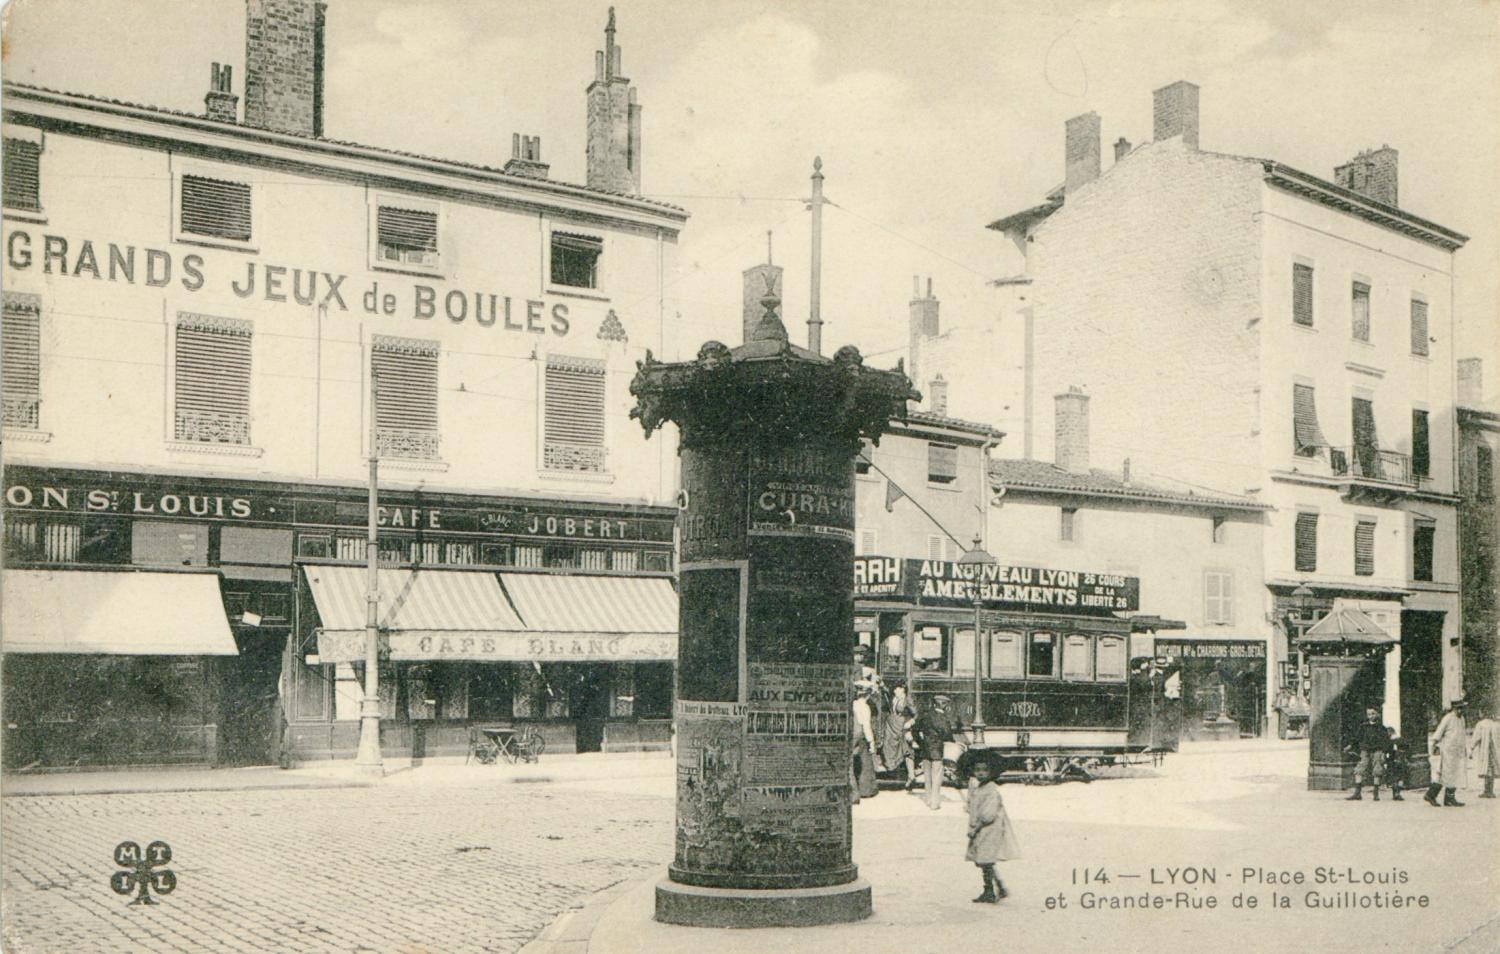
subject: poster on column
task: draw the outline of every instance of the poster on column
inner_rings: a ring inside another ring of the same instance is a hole
[[[853,464],[851,456],[839,447],[809,444],[793,447],[753,450],[750,455],[748,504],[751,534],[853,540],[854,516]]]
[[[710,870],[721,868],[733,862],[739,829],[739,787],[743,764],[743,730],[745,707],[741,704],[678,700],[675,708],[677,739],[677,826],[678,855],[693,869]]]
[[[749,710],[746,717],[746,779],[750,784],[843,784],[847,782],[850,742],[849,665],[834,663],[750,663],[748,675]]]

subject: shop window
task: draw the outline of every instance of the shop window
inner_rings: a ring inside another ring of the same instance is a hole
[[[995,631],[990,634],[989,665],[989,675],[994,678],[1005,678],[1016,679],[1022,676],[1021,650],[1024,642],[1021,634],[1013,631]]]
[[[206,525],[161,521],[136,520],[132,525],[132,563],[139,565],[170,566],[207,566],[208,530]]]
[[[6,137],[3,142],[3,176],[0,181],[3,186],[3,203],[5,209],[27,212],[41,212],[39,188],[39,166],[42,149],[41,142],[18,138]]]
[[[246,445],[250,444],[250,398],[252,325],[247,321],[181,312],[177,319],[175,342],[174,387],[174,439],[178,441]]]
[[[639,551],[633,550],[612,550],[610,554],[610,569],[617,571],[635,571],[639,569]]]
[[[40,424],[40,298],[35,295],[5,292],[3,296],[3,322],[0,326],[0,397],[3,401],[3,425],[7,428],[37,430]]]
[[[913,636],[913,667],[915,672],[947,675],[950,669],[948,632],[947,627],[934,624],[925,624],[915,628]]]
[[[431,565],[440,563],[441,544],[434,541],[410,541],[407,547],[408,561],[413,564],[424,565]]]
[[[514,671],[514,680],[512,700],[513,716],[518,719],[528,719],[541,718],[545,712],[540,664],[520,664]]]
[[[673,665],[669,663],[635,663],[634,670],[634,716],[644,719],[666,719],[672,716]]]
[[[1428,582],[1433,581],[1436,524],[1432,521],[1418,520],[1413,525],[1413,580]]]
[[[929,443],[927,447],[928,451],[928,482],[946,485],[956,482],[958,475],[958,451],[957,446],[934,443]]]
[[[1411,464],[1413,477],[1430,477],[1431,467],[1429,418],[1429,411],[1421,409],[1412,409],[1412,447]]]
[[[1035,632],[1030,635],[1028,643],[1027,676],[1031,677],[1056,678],[1058,671],[1057,635],[1045,632]]]
[[[5,550],[7,561],[22,562],[79,562],[83,537],[82,524],[73,521],[43,520],[23,516],[8,519],[5,525]]]
[[[975,636],[973,628],[957,629],[952,632],[953,646],[952,651],[954,676],[967,676],[972,677],[975,671]],[[983,637],[983,630],[981,630],[981,640]]]
[[[510,664],[479,664],[471,667],[468,684],[469,717],[478,720],[510,719],[513,714],[512,705],[516,667]]]
[[[1301,457],[1315,457],[1321,448],[1328,445],[1319,427],[1316,406],[1316,395],[1313,385],[1294,384],[1293,404],[1294,444],[1294,454]]]
[[[1356,281],[1352,285],[1351,295],[1352,305],[1352,335],[1355,341],[1370,342],[1370,285],[1364,282]]]
[[[607,473],[605,409],[606,399],[606,363],[600,360],[549,354],[545,368],[542,469],[547,471]]]
[[[1317,568],[1317,538],[1318,514],[1309,512],[1299,512],[1296,517],[1294,546],[1295,568],[1296,572],[1315,572]]]
[[[1376,521],[1361,517],[1356,523],[1354,538],[1354,573],[1360,576],[1372,576],[1375,572],[1375,547]]]
[[[543,547],[536,545],[516,545],[513,549],[515,567],[526,568],[540,568],[544,566],[543,557]]]
[[[1314,271],[1311,266],[1295,262],[1293,266],[1293,298],[1292,302],[1293,320],[1297,325],[1312,327],[1314,323],[1313,293],[1314,285]]]
[[[642,562],[642,569],[651,572],[670,572],[672,568],[672,555],[670,551],[656,551],[648,550],[643,553]]]
[[[480,548],[480,558],[482,563],[486,565],[504,566],[510,564],[510,547],[506,544],[482,544]]]
[[[439,455],[438,402],[438,344],[434,341],[375,334],[371,341],[371,374],[377,378],[374,401],[376,452],[383,457],[407,459],[437,459]]]
[[[336,556],[338,560],[348,561],[363,562],[366,558],[367,540],[362,537],[340,536],[336,542]]]
[[[601,550],[584,549],[579,552],[579,567],[584,570],[595,571],[602,571],[609,568],[609,551]]]
[[[405,685],[406,711],[410,720],[460,720],[468,718],[468,686],[464,664],[436,662],[432,663],[408,663],[400,669]]]
[[[1093,637],[1086,634],[1068,634],[1063,639],[1062,675],[1064,679],[1075,681],[1091,681],[1094,675],[1093,646]]]
[[[250,241],[252,236],[251,184],[192,175],[181,175],[179,189],[179,231],[184,234],[246,242]]]
[[[551,568],[577,568],[579,564],[578,548],[570,545],[556,544],[548,544],[543,546],[543,566]]]
[[[444,555],[443,562],[447,564],[469,565],[476,563],[476,549],[473,543],[464,542],[458,543],[450,542],[443,545]]]
[[[292,531],[283,529],[240,527],[229,526],[221,529],[219,563],[255,564],[281,566],[292,562]]]
[[[1099,636],[1097,643],[1096,669],[1098,681],[1123,681],[1126,676],[1127,658],[1126,639],[1116,636]]]
[[[83,532],[77,557],[78,562],[94,564],[124,564],[130,561],[131,543],[130,521],[118,518],[88,517],[82,522]]]
[[[319,534],[299,533],[297,539],[297,556],[305,558],[329,558],[332,554],[333,537],[328,534]]]
[[[1410,303],[1410,348],[1413,355],[1425,356],[1429,355],[1428,304],[1425,300],[1413,298]]]
[[[550,239],[551,279],[552,284],[577,288],[595,289],[599,287],[598,268],[603,249],[603,240],[599,237],[561,232],[553,232]]]
[[[1204,573],[1205,622],[1211,624],[1231,624],[1233,620],[1232,602],[1233,594],[1233,573],[1226,571],[1209,570]]]
[[[1077,518],[1078,512],[1077,508],[1062,507],[1060,512],[1059,539],[1063,542],[1075,542],[1077,533]]]
[[[422,270],[435,270],[439,264],[438,233],[439,229],[438,212],[436,206],[411,208],[377,203],[374,208],[375,215],[373,256],[375,266],[416,267]],[[406,203],[410,205],[425,206],[425,203]]]

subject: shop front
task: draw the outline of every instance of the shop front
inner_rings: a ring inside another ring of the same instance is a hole
[[[1266,730],[1267,645],[1264,639],[1158,637],[1154,642],[1154,655],[1180,663],[1182,722],[1182,735],[1189,740],[1219,740],[1260,737]]]

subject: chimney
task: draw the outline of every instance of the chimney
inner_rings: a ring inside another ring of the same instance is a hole
[[[550,166],[541,160],[540,136],[524,136],[516,132],[513,136],[513,155],[503,168],[504,173],[535,179],[547,179]]]
[[[769,306],[777,319],[784,321],[784,314],[780,301],[783,296],[783,267],[772,265],[768,259],[768,263],[756,265],[743,271],[743,299],[742,303],[743,341],[753,341],[755,329],[765,315]],[[776,298],[775,303],[768,303],[767,298]]]
[[[1101,164],[1101,121],[1097,113],[1090,112],[1065,121],[1065,195],[1098,178]]]
[[[1067,392],[1055,396],[1055,435],[1054,458],[1056,465],[1066,471],[1076,473],[1087,473],[1089,468],[1089,398],[1078,386],[1071,386]]]
[[[1128,486],[1131,482],[1131,459],[1127,457],[1123,459],[1122,470],[1122,482]]]
[[[940,372],[930,383],[929,395],[931,412],[938,415],[946,416],[948,412],[948,383]]]
[[[325,16],[327,5],[317,0],[246,0],[246,64],[244,125],[314,138],[323,136]]]
[[[1155,90],[1153,94],[1153,139],[1158,142],[1178,136],[1182,137],[1184,144],[1190,148],[1197,149],[1199,145],[1199,87],[1187,81],[1179,81],[1168,86]]]
[[[1131,150],[1131,144],[1125,137],[1120,137],[1114,144],[1114,161],[1117,163],[1125,157]]]
[[[908,373],[913,381],[919,381],[919,362],[924,340],[939,335],[939,303],[933,294],[931,277],[927,279],[926,297],[921,296],[921,278],[914,275],[914,287],[913,298],[910,303],[909,334],[909,345],[910,365]]]
[[[615,44],[615,11],[611,6],[605,31],[605,50],[596,52],[594,81],[587,87],[586,178],[588,187],[630,195],[639,195],[641,147],[640,107],[635,90],[621,73],[622,61],[620,48]]]
[[[214,62],[211,67],[211,78],[210,89],[205,98],[206,117],[211,120],[233,123],[237,120],[238,97],[231,93],[231,81],[232,67]]]
[[[1378,202],[1394,207],[1398,206],[1398,151],[1384,144],[1380,149],[1363,151],[1348,162],[1335,168],[1334,177],[1336,184]]]
[[[1469,406],[1480,406],[1483,402],[1482,371],[1482,359],[1477,357],[1459,359],[1457,363],[1457,402]]]

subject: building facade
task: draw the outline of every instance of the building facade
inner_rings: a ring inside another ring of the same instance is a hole
[[[1464,691],[1476,713],[1492,713],[1500,699],[1500,657],[1495,650],[1500,640],[1500,514],[1497,510],[1496,452],[1500,450],[1500,412],[1482,402],[1481,389],[1482,358],[1461,360],[1458,418],[1459,436],[1459,485],[1461,498],[1459,523],[1462,594]]]
[[[379,457],[381,616],[391,668],[381,679],[388,752],[462,753],[471,723],[535,718],[553,751],[665,744],[667,719],[675,644],[672,549],[676,459],[667,441],[641,447],[627,415],[634,360],[669,341],[667,285],[686,212],[639,197],[639,105],[621,70],[612,19],[587,98],[589,186],[551,180],[536,137],[517,135],[504,168],[477,166],[325,139],[321,72],[329,24],[323,5],[305,0],[248,0],[244,120],[238,119],[230,70],[215,63],[202,116],[15,84],[5,85],[5,387],[6,599],[30,586],[66,597],[90,572],[128,581],[148,568],[217,577],[236,645],[154,656],[131,651],[152,618],[125,620],[88,653],[69,652],[84,643],[33,620],[30,644],[6,638],[7,718],[13,736],[53,740],[52,746],[7,740],[7,752],[37,751],[27,762],[259,761],[352,755],[357,734],[359,654],[344,636],[363,625],[363,585],[368,457]],[[89,692],[93,716],[44,691],[59,668],[107,670],[121,659],[184,684],[182,705],[137,700],[143,721],[197,727],[157,746],[59,742],[127,706],[101,674]],[[633,149],[595,148],[595,140],[636,144]]]

